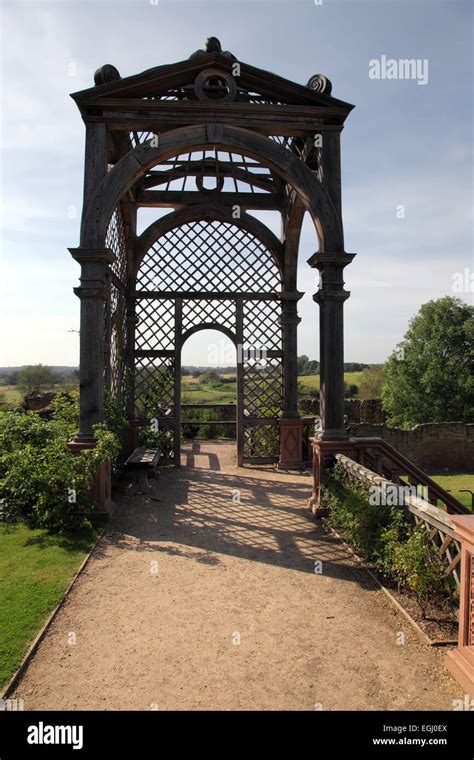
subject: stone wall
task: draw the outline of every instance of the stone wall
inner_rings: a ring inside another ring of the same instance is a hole
[[[26,394],[24,398],[24,405],[26,410],[33,411],[38,411],[43,410],[50,406],[51,403],[56,396],[56,393],[52,391],[47,392],[37,391],[33,391],[33,392]]]
[[[410,430],[403,430],[396,428],[390,428],[381,424],[350,423],[348,427],[350,435],[356,437],[381,437],[401,453],[425,471],[474,471],[474,424],[460,423],[430,423],[418,425]]]
[[[383,412],[380,399],[344,399],[344,413],[349,423],[357,423],[380,424],[384,423],[386,419],[385,413]],[[300,410],[304,414],[319,416],[319,399],[315,398],[304,398],[299,401]]]

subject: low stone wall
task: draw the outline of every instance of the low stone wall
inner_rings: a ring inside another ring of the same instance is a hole
[[[344,399],[344,412],[349,423],[357,423],[380,424],[385,422],[386,416],[382,409],[381,399]],[[319,399],[315,398],[304,398],[299,401],[299,405],[302,412],[305,414],[319,416]]]
[[[24,398],[24,405],[26,410],[33,411],[38,411],[43,410],[50,406],[51,403],[57,394],[52,391],[47,392],[37,391],[33,391],[33,392],[26,394]]]
[[[347,417],[349,422],[373,424],[383,424],[386,420],[386,416],[382,408],[381,399],[376,398],[374,399],[345,399],[344,404],[344,412]]]
[[[377,424],[351,423],[348,427],[350,435],[356,437],[370,437],[374,436],[382,438],[422,469],[426,471],[474,471],[474,424],[460,423],[430,423],[418,425],[410,430],[403,430],[396,428],[390,428],[385,425]]]

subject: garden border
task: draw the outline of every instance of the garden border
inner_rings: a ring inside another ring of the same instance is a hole
[[[329,528],[330,533],[337,538],[348,552],[359,564],[374,581],[377,585],[385,594],[390,601],[397,610],[402,613],[418,634],[430,647],[452,646],[457,646],[458,640],[443,640],[435,641],[429,637],[407,611],[395,598],[389,590],[371,570],[366,563],[334,528]]]

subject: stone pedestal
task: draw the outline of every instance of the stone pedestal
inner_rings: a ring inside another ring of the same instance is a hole
[[[337,453],[342,453],[350,456],[354,456],[356,447],[354,439],[338,440],[326,440],[321,437],[311,439],[312,453],[312,461],[313,479],[312,494],[308,502],[308,506],[316,517],[327,517],[327,511],[321,508],[321,489],[324,484],[324,478],[327,467],[332,464]]]
[[[445,660],[446,666],[451,674],[470,697],[474,699],[474,515],[450,515],[451,521],[455,524],[457,536],[461,543],[461,576],[460,599],[459,628],[458,647],[447,654]]]
[[[302,446],[303,420],[299,419],[279,419],[280,437],[280,455],[278,465],[278,469],[304,469],[305,465],[302,455]]]

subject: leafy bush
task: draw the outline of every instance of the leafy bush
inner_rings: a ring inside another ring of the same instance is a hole
[[[383,553],[382,531],[390,527],[392,516],[392,508],[388,507],[372,505],[369,501],[368,487],[356,480],[347,476],[343,471],[336,467],[323,490],[322,504],[329,509],[329,525],[342,533],[348,542],[360,555],[369,560],[375,562],[379,561]]]
[[[50,419],[42,418],[34,412],[19,410],[0,410],[0,502],[5,520],[25,519],[31,526],[62,530],[83,526],[89,522],[84,513],[98,508],[92,499],[90,485],[93,477],[101,461],[115,459],[120,447],[118,437],[103,425],[97,426],[95,432],[98,442],[97,446],[76,456],[72,454],[67,445],[77,431],[79,411],[77,394],[60,394],[53,402],[53,413]]]
[[[399,544],[388,541],[387,546],[390,552],[390,569],[392,577],[400,584],[409,588],[414,593],[424,616],[430,603],[440,606],[446,601],[447,593],[445,581],[445,569],[436,549],[429,539],[428,532],[422,524],[411,528],[404,543]]]
[[[336,465],[322,490],[321,505],[330,511],[326,523],[343,534],[346,541],[362,556],[370,561],[388,578],[411,591],[419,604],[423,617],[429,604],[443,606],[454,591],[445,575],[445,568],[423,525],[414,525],[406,508],[400,507],[370,505],[368,487],[349,475]]]

